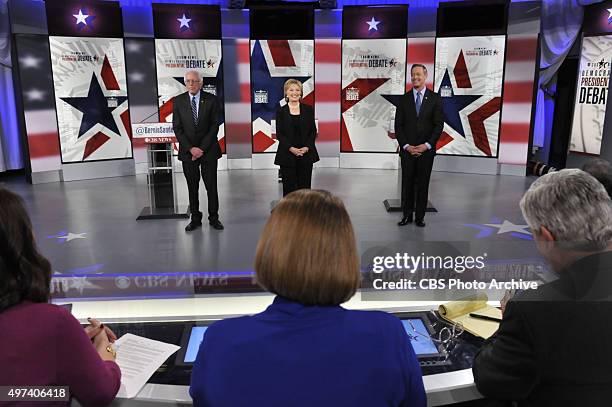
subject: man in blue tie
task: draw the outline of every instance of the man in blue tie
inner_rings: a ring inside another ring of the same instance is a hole
[[[189,232],[201,227],[203,214],[199,210],[199,193],[200,171],[207,191],[208,203],[208,216],[209,224],[215,229],[220,230],[224,228],[219,219],[219,204],[217,188],[217,161],[223,155],[217,140],[220,107],[217,98],[212,94],[202,91],[202,77],[198,71],[187,71],[184,77],[187,92],[176,96],[173,101],[173,129],[179,144],[178,159],[182,162],[184,175],[187,181],[191,219],[185,230]]]
[[[443,130],[443,122],[442,102],[439,95],[425,87],[425,83],[427,76],[427,68],[421,64],[414,64],[411,68],[411,80],[413,87],[411,91],[405,94],[402,101],[397,108],[395,119],[395,134],[400,147],[400,153],[402,172],[402,204],[403,216],[398,225],[403,226],[413,222],[413,211],[415,216],[415,224],[419,227],[425,227],[424,217],[427,205],[429,182],[434,160],[436,144]]]

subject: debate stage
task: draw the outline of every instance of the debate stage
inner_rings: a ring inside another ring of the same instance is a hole
[[[253,280],[253,259],[258,238],[270,213],[271,203],[282,195],[276,170],[229,170],[218,172],[220,216],[226,230],[217,231],[204,224],[203,228],[190,233],[184,231],[187,220],[135,220],[142,208],[149,205],[146,175],[47,184],[29,185],[18,176],[0,178],[0,182],[23,197],[29,209],[40,250],[51,261],[54,272],[53,294],[55,299],[64,301],[149,298],[185,298],[200,294],[259,292]],[[396,226],[402,214],[386,212],[382,200],[398,197],[396,170],[315,168],[312,187],[331,191],[343,199],[353,222],[360,253],[372,242],[392,243],[403,242],[472,242],[480,244],[500,243],[519,248],[523,259],[538,255],[517,203],[533,179],[522,177],[433,172],[429,197],[438,212],[426,214],[427,227],[419,228],[413,224],[402,227]],[[187,205],[187,189],[182,174],[177,174],[178,204]],[[205,189],[200,185],[201,209],[206,207]]]

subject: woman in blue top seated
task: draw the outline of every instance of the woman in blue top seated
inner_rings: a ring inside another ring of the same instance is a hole
[[[298,190],[284,197],[274,209],[262,233],[257,247],[255,266],[258,284],[278,296],[266,310],[256,315],[222,320],[211,325],[205,334],[193,369],[190,392],[195,406],[331,407],[426,406],[426,401],[420,367],[407,335],[399,319],[384,312],[347,310],[339,306],[354,295],[359,284],[359,261],[353,229],[349,217],[341,200],[326,191]]]

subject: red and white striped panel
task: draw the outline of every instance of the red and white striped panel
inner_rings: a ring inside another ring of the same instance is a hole
[[[250,60],[250,56],[249,39],[239,39],[223,39],[224,53],[235,53],[238,61],[238,74],[237,83],[229,83],[235,78],[223,78],[227,81],[226,86],[238,86],[240,90],[240,100],[228,100],[226,95],[225,108],[225,130],[226,140],[231,144],[246,144],[250,145],[252,141],[251,132],[251,119]],[[231,150],[231,146],[227,147]]]
[[[534,80],[537,64],[538,34],[522,34],[520,35],[509,35],[507,39],[506,54],[506,62],[504,78],[501,126],[500,131],[499,157],[498,162],[504,164],[526,165],[528,156],[529,136],[534,89]]]
[[[428,89],[433,90],[436,43],[435,37],[426,37],[424,38],[408,38],[407,44],[406,87],[407,92],[412,89],[412,86],[410,78],[410,67],[414,64],[422,64],[426,66],[428,73],[426,81],[426,86]]]
[[[334,148],[338,151],[326,151],[321,155],[337,155],[340,147],[335,145],[340,141],[340,113],[341,109],[340,105],[341,95],[341,39],[337,38],[331,38],[329,39],[319,39],[315,40],[315,114],[318,121],[318,133],[317,144],[330,143],[330,148]]]
[[[61,168],[60,148],[55,109],[48,109],[44,110],[25,110],[24,114],[26,127],[28,146],[32,173],[56,170]]]

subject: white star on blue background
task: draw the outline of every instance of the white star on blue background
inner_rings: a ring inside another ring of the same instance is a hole
[[[183,13],[182,18],[177,18],[177,22],[178,20],[180,23],[180,25],[179,29],[184,27],[189,28],[190,28],[189,23],[191,20],[191,19],[186,17],[185,13]]]
[[[72,16],[76,18],[76,23],[77,25],[83,23],[81,24],[87,25],[87,19],[89,16],[88,14],[84,14],[82,13],[82,9],[79,9],[79,13]]]
[[[378,31],[378,25],[380,22],[381,21],[376,21],[374,17],[373,16],[371,20],[366,22],[369,26],[368,31],[374,30]]]

